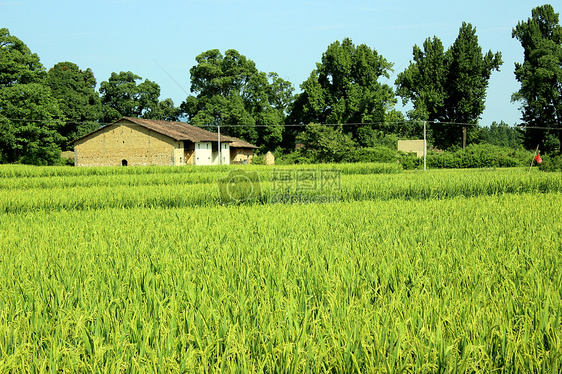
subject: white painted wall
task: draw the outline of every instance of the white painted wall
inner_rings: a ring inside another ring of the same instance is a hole
[[[195,144],[194,159],[194,165],[212,165],[213,160],[212,149],[212,142],[201,142]]]

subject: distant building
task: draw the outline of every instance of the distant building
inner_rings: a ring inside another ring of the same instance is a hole
[[[423,157],[424,153],[424,140],[398,140],[398,151],[402,151],[408,153],[415,153],[417,157]]]
[[[274,165],[275,163],[275,158],[271,151],[268,151],[264,156],[263,158],[265,166],[266,165]]]
[[[180,122],[161,121],[129,117],[124,117],[106,126],[100,128],[74,141],[74,156],[75,166],[129,166],[152,165],[213,165],[234,163],[243,158],[249,164],[253,155],[253,150],[258,147],[234,137],[220,135],[220,160],[219,156],[219,134]]]
[[[258,147],[242,140],[234,138],[236,140],[230,144],[230,164],[247,164],[251,163],[253,157],[253,153]]]

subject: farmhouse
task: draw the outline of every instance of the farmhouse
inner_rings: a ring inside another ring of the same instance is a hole
[[[75,166],[126,166],[149,165],[210,165],[251,162],[253,151],[258,147],[234,137],[220,136],[220,153],[219,149],[219,135],[182,122],[174,122],[127,117],[123,117],[115,122],[100,128],[74,141]]]

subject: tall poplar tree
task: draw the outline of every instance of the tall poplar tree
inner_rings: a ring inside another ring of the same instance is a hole
[[[528,128],[524,131],[525,139],[525,145],[529,148],[533,148],[545,141],[549,137],[557,139],[556,145],[558,149],[562,143],[562,28],[559,23],[559,16],[551,5],[544,5],[532,9],[532,17],[525,22],[521,22],[513,29],[512,36],[519,40],[524,50],[524,63],[515,63],[515,74],[517,81],[521,83],[521,88],[512,95],[512,99],[521,103],[522,119]],[[539,128],[555,128],[561,130],[544,130]]]
[[[432,126],[433,141],[435,146],[444,149],[462,145],[464,127],[469,140],[477,135],[477,130],[476,125],[485,108],[486,93],[492,71],[498,70],[502,63],[501,53],[489,51],[484,55],[479,45],[476,30],[470,23],[462,23],[456,42],[445,52],[441,42],[437,37],[425,40],[423,52],[419,47],[414,46],[414,60],[405,71],[399,74],[396,81],[398,95],[402,97],[404,103],[412,101],[415,109],[409,113],[410,118],[435,122]]]

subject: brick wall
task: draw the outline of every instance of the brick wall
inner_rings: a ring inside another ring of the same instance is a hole
[[[253,149],[249,148],[231,148],[230,154],[231,160],[229,161],[233,164],[247,163],[250,164],[253,156]]]
[[[125,159],[128,166],[151,165],[185,165],[185,156],[183,142],[178,142],[168,137],[124,120],[102,129],[80,140],[75,143],[75,166],[121,166]]]

